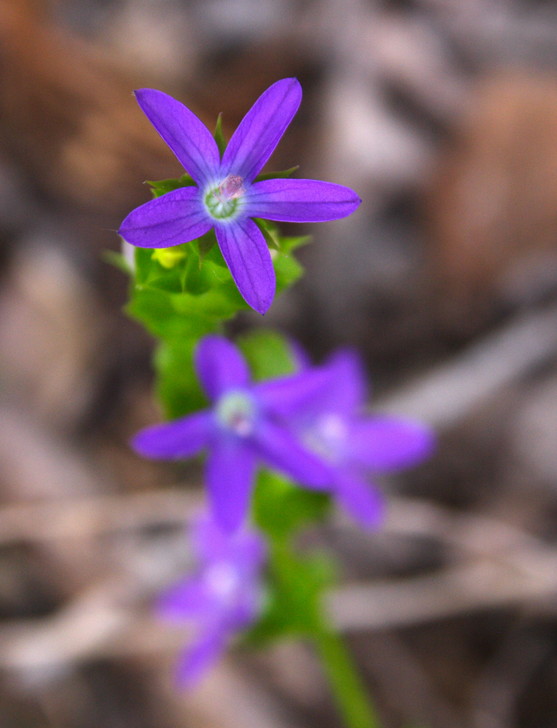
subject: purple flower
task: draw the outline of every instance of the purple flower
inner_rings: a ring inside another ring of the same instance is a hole
[[[156,248],[172,246],[194,240],[214,228],[220,249],[241,294],[247,303],[259,313],[265,313],[271,304],[275,290],[275,275],[269,250],[262,233],[252,218],[292,222],[317,222],[338,219],[351,214],[360,204],[360,198],[349,188],[322,181],[295,179],[271,179],[255,181],[295,114],[301,102],[301,86],[295,78],[277,81],[261,95],[238,126],[221,158],[215,139],[203,124],[187,107],[161,91],[144,88],[135,92],[139,105],[197,185],[178,188],[133,210],[123,222],[119,231],[126,241],[139,247]]]
[[[172,587],[159,601],[158,612],[163,618],[176,622],[186,621],[194,625],[196,636],[179,660],[177,675],[179,683],[185,687],[192,687],[219,657],[233,637],[253,623],[261,610],[263,599],[260,574],[265,557],[265,547],[262,538],[254,531],[242,530],[233,534],[225,533],[207,516],[198,520],[193,529],[193,548],[198,560],[198,568],[195,574]]]
[[[248,367],[237,349],[223,337],[212,335],[202,339],[196,351],[195,362],[197,372],[205,392],[214,405],[210,408],[171,422],[150,427],[137,434],[131,443],[138,453],[148,457],[166,459],[187,458],[206,448],[209,452],[206,464],[206,476],[213,513],[220,526],[227,531],[234,531],[242,522],[247,512],[257,462],[262,461],[308,487],[324,488],[330,477],[330,468],[320,458],[303,447],[288,426],[288,420],[303,411],[316,392],[321,390],[325,372],[316,369],[290,376],[257,384],[250,383]]]
[[[385,473],[417,464],[429,456],[434,448],[434,438],[430,429],[417,422],[386,416],[365,416],[363,412],[367,397],[367,387],[359,358],[352,350],[340,350],[321,368],[325,374],[324,385],[320,397],[313,397],[304,410],[296,416],[296,430],[306,446],[330,464],[332,473],[329,488],[343,508],[362,526],[368,528],[379,524],[383,514],[383,502],[378,489],[372,485],[368,474]],[[305,356],[297,354],[298,363],[304,368]]]

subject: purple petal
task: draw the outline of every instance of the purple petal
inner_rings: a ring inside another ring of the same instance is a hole
[[[134,91],[136,98],[142,110],[147,116],[157,131],[174,153],[185,169],[198,184],[202,185],[206,182],[214,179],[218,171],[220,157],[217,145],[213,137],[207,128],[196,115],[180,102],[161,91],[150,89],[142,89]]]
[[[265,542],[257,532],[250,530],[239,530],[232,534],[223,531],[207,513],[196,521],[191,533],[190,540],[196,553],[200,559],[205,562],[224,561],[235,562],[245,571],[256,571],[261,565],[266,555]]]
[[[275,293],[276,281],[271,256],[263,235],[255,223],[247,218],[243,220],[237,220],[227,225],[219,225],[215,227],[218,244],[240,293],[249,306],[259,313],[264,314],[271,305]]]
[[[357,421],[353,424],[349,441],[350,452],[349,457],[356,462],[374,471],[383,471],[402,468],[413,465],[427,458],[432,452],[434,448],[434,439],[432,431],[422,424],[389,417],[376,417]]]
[[[221,629],[214,629],[203,635],[185,650],[179,660],[176,672],[177,681],[181,687],[188,689],[194,687],[203,676],[214,664],[225,650],[228,639],[228,633]]]
[[[366,529],[377,527],[382,522],[384,515],[384,502],[380,493],[375,487],[371,486],[353,473],[343,471],[336,477],[334,490],[335,496],[339,503],[358,524]]]
[[[254,390],[267,411],[281,417],[293,417],[300,413],[305,416],[315,409],[319,409],[322,402],[327,395],[327,391],[331,386],[330,373],[323,368],[314,368],[300,373],[263,382],[255,385]]]
[[[299,107],[302,96],[301,86],[296,78],[286,78],[275,83],[262,94],[247,113],[234,133],[223,155],[221,170],[224,176],[231,174],[238,175],[248,182],[254,179],[271,155]]]
[[[184,458],[194,455],[208,444],[212,428],[212,420],[211,413],[204,411],[170,422],[149,427],[139,432],[131,441],[131,446],[140,454],[146,457],[160,459],[171,459]]]
[[[229,389],[243,388],[249,383],[250,373],[245,361],[235,346],[222,336],[210,335],[202,339],[195,352],[195,367],[203,387],[208,397],[214,400]]]
[[[355,350],[345,348],[337,351],[330,357],[323,367],[329,379],[329,386],[321,404],[321,411],[330,411],[352,415],[364,405],[368,395],[366,381],[361,359]]]
[[[329,487],[331,482],[332,472],[329,466],[315,455],[302,447],[298,440],[286,429],[277,425],[270,421],[261,423],[254,436],[255,444],[258,454],[270,467],[275,468],[308,488],[325,489]]]
[[[301,179],[270,179],[255,183],[249,190],[245,210],[250,217],[256,217],[275,221],[298,222],[320,222],[334,220],[348,216],[360,205],[361,200],[352,189],[337,184],[321,181]]]
[[[186,619],[208,619],[215,607],[215,597],[210,592],[202,576],[195,576],[183,581],[172,587],[162,595],[157,604],[157,612],[160,617],[170,621],[182,621]]]
[[[140,247],[151,248],[168,247],[191,241],[203,235],[210,230],[213,225],[201,203],[199,190],[195,187],[184,187],[170,192],[158,198],[151,200],[132,211],[122,222],[119,233],[127,242]]]
[[[211,452],[207,460],[206,475],[211,505],[215,520],[222,529],[228,533],[234,532],[242,523],[247,515],[255,470],[255,456],[249,445],[245,442],[235,437],[226,435],[215,439]]]

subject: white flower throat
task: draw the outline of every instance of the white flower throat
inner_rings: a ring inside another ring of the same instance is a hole
[[[229,175],[217,185],[209,188],[204,197],[204,203],[207,210],[212,217],[218,220],[225,220],[230,218],[234,218],[241,209],[245,190],[242,177],[234,175]]]
[[[217,419],[221,425],[235,434],[241,437],[246,437],[252,434],[254,430],[257,411],[256,404],[252,398],[248,393],[240,391],[232,391],[222,396],[217,403],[216,410]]]

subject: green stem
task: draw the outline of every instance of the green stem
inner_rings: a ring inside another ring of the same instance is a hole
[[[314,635],[314,641],[319,654],[338,708],[344,720],[346,728],[380,728],[380,722],[370,701],[363,684],[356,670],[352,659],[341,637],[324,623]]]

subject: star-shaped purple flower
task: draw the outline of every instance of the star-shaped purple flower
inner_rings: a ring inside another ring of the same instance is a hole
[[[213,520],[206,516],[197,521],[192,530],[193,549],[199,565],[196,573],[170,588],[159,601],[158,612],[162,618],[176,622],[187,622],[193,624],[196,634],[192,642],[184,651],[178,663],[177,676],[179,683],[186,688],[192,687],[214,663],[226,648],[233,637],[253,623],[262,609],[263,597],[260,574],[265,558],[265,546],[262,538],[254,531],[245,529],[231,534],[223,532]]]
[[[336,352],[322,368],[325,377],[321,395],[315,397],[295,416],[297,433],[306,446],[330,464],[332,474],[329,489],[341,505],[362,527],[371,528],[381,521],[383,513],[383,501],[378,488],[373,486],[370,476],[380,473],[386,473],[412,466],[427,458],[434,449],[434,436],[430,429],[421,423],[389,416],[365,416],[364,411],[367,398],[367,387],[361,363],[355,352],[346,349]],[[305,355],[302,351],[297,357],[301,367],[308,367]]]
[[[252,385],[246,363],[234,345],[221,336],[211,335],[201,340],[196,351],[195,362],[197,372],[205,392],[214,405],[210,408],[171,422],[152,426],[138,433],[131,443],[136,451],[147,457],[165,459],[187,458],[204,449],[208,450],[206,477],[213,514],[220,526],[230,532],[238,528],[247,513],[257,463],[261,461],[309,488],[325,488],[330,477],[330,467],[316,455],[305,448],[291,431],[288,424],[290,418],[299,415],[313,395],[321,390],[324,373],[317,369]]]
[[[326,182],[301,179],[272,179],[254,181],[271,155],[300,105],[302,92],[299,82],[292,77],[276,82],[263,93],[242,120],[221,157],[216,141],[198,117],[177,100],[158,90],[142,89],[135,92],[139,105],[197,185],[172,191],[133,210],[124,220],[119,232],[126,241],[136,246],[150,248],[170,247],[196,239],[214,228],[220,249],[241,295],[252,308],[262,314],[270,307],[275,291],[275,275],[269,250],[261,231],[252,218],[292,222],[320,222],[342,218],[352,213],[362,201],[350,188]]]

